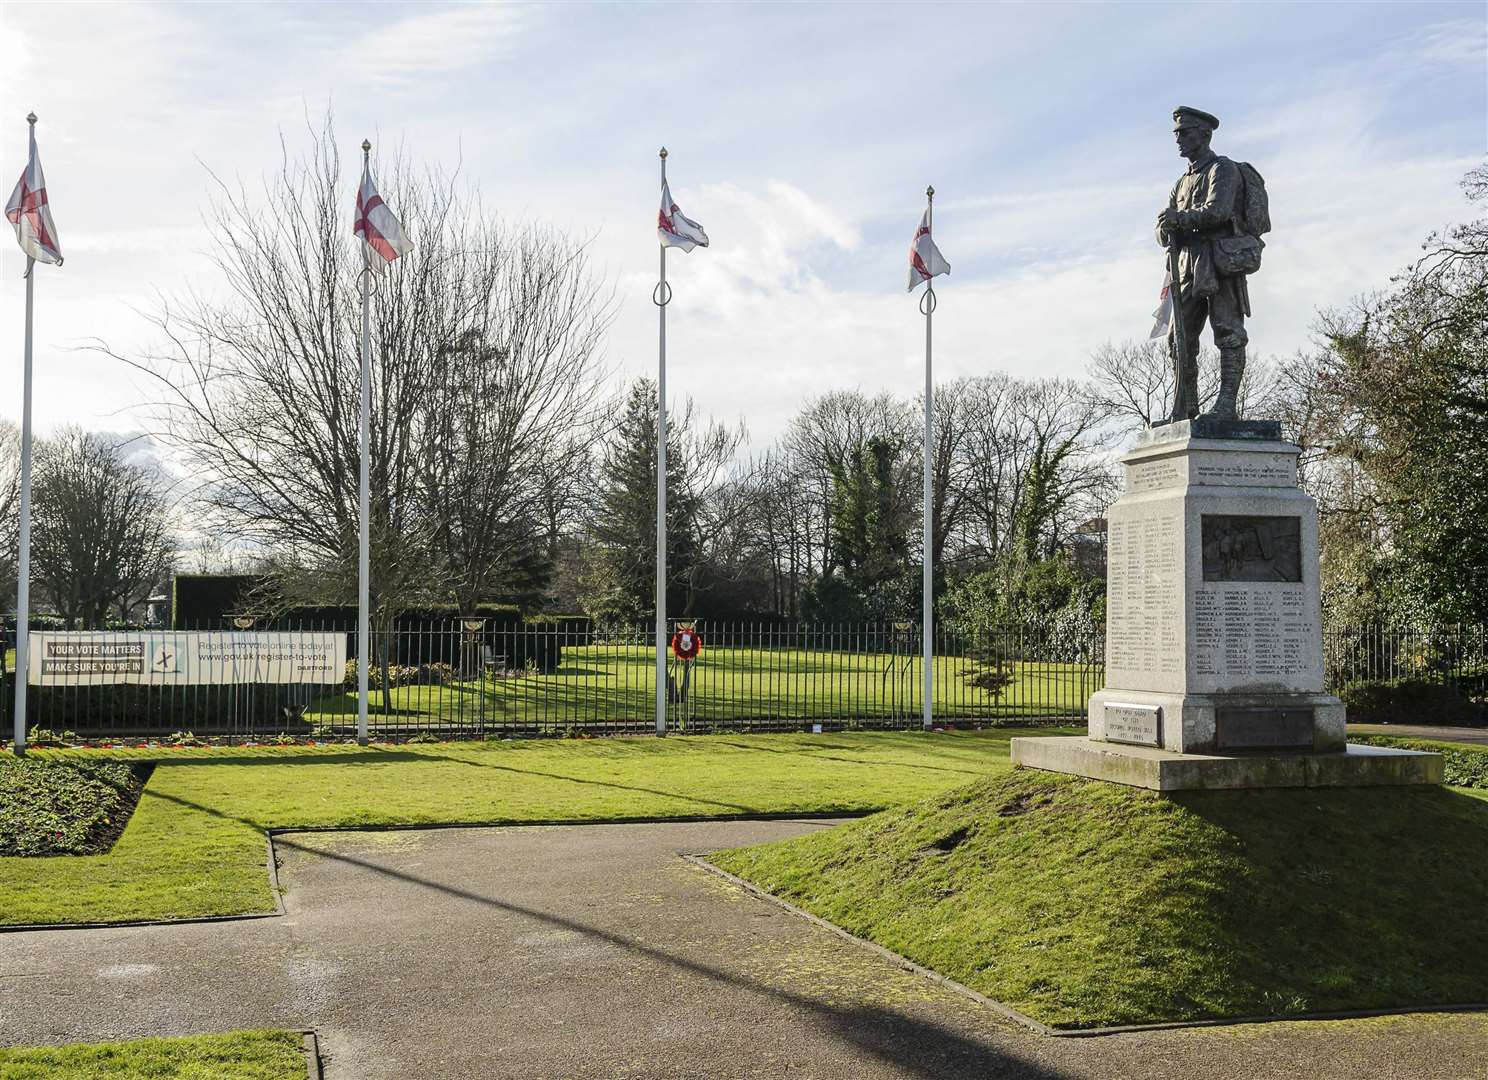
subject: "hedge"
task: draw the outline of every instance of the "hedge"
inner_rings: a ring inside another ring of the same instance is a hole
[[[1429,752],[1440,753],[1444,760],[1444,782],[1452,786],[1483,789],[1488,789],[1488,746],[1473,746],[1430,740],[1371,735],[1360,735],[1350,733],[1349,742]]]
[[[1348,719],[1356,723],[1407,723],[1467,726],[1479,723],[1485,718],[1483,708],[1466,697],[1453,687],[1435,682],[1409,679],[1389,681],[1364,681],[1347,684],[1338,693],[1347,707]]]

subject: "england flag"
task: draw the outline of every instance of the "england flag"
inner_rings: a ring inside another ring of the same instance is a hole
[[[688,253],[695,247],[708,247],[709,241],[703,227],[697,222],[683,215],[670,195],[668,183],[663,179],[658,226],[658,234],[663,247],[677,247]]]
[[[912,241],[910,252],[910,264],[907,291],[912,291],[919,285],[929,281],[935,276],[949,273],[951,268],[932,239],[930,211],[927,207]]]
[[[52,220],[42,167],[39,159],[33,126],[31,133],[28,164],[6,204],[6,217],[14,226],[18,244],[26,255],[39,262],[60,265],[63,261],[55,225]]]
[[[1173,308],[1171,289],[1172,284],[1171,269],[1165,272],[1163,285],[1160,294],[1160,304],[1153,314],[1155,320],[1154,325],[1149,335],[1149,340],[1166,337],[1169,333],[1171,328]]]
[[[364,163],[364,172],[358,192],[354,234],[362,238],[365,244],[367,266],[379,268],[385,266],[412,249],[413,245],[407,238],[399,221],[385,204],[376,189],[370,174],[370,167]],[[372,261],[371,254],[376,254],[381,263]]]

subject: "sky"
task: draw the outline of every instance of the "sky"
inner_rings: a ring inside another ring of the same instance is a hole
[[[1316,312],[1385,286],[1431,232],[1469,213],[1457,183],[1488,147],[1488,7],[1476,3],[669,5],[7,3],[0,7],[0,182],[8,189],[25,164],[25,113],[33,109],[65,266],[37,269],[34,421],[41,435],[64,423],[117,432],[142,428],[154,390],[123,364],[82,349],[93,338],[134,356],[155,341],[142,314],[189,288],[221,289],[208,255],[211,173],[253,187],[309,142],[305,126],[332,111],[345,160],[366,136],[383,152],[459,170],[510,223],[543,222],[585,240],[618,302],[604,357],[619,378],[656,373],[657,148],[667,145],[673,198],[709,231],[711,247],[669,256],[668,389],[724,421],[745,420],[757,449],[774,439],[806,398],[840,388],[914,396],[923,384],[924,325],[905,287],[908,245],[933,183],[936,238],[953,271],[937,282],[936,381],[1002,370],[1021,377],[1079,377],[1101,343],[1146,338],[1165,265],[1151,226],[1183,164],[1172,141],[1171,109],[1183,103],[1217,114],[1216,151],[1254,164],[1266,179],[1273,223],[1261,271],[1252,278],[1251,356],[1285,356],[1310,346]],[[23,255],[0,240],[0,416],[19,419],[22,381]],[[345,172],[348,229],[356,175]]]

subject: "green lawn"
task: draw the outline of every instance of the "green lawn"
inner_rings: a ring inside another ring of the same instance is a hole
[[[276,1031],[244,1031],[217,1035],[141,1039],[125,1042],[68,1045],[57,1047],[0,1048],[0,1080],[142,1080],[304,1080],[307,1068],[301,1033]]]
[[[132,751],[33,751],[35,757],[157,762],[125,832],[107,855],[0,858],[0,924],[115,921],[261,912],[274,907],[265,869],[264,829],[274,827],[471,822],[571,821],[764,814],[861,812],[889,807],[970,782],[1006,764],[1009,737],[1027,730],[945,733],[893,732],[546,740],[367,747],[228,748]]]
[[[694,664],[688,703],[673,707],[677,720],[699,724],[731,719],[880,719],[920,715],[923,665],[917,656],[777,648],[707,649]],[[598,729],[653,717],[655,675],[653,655],[640,647],[596,645],[564,648],[561,668],[551,676],[534,673],[449,685],[396,687],[386,704],[380,691],[371,693],[371,709],[377,713],[387,707],[413,725],[440,721],[494,727],[541,723],[573,724]],[[1082,716],[1089,696],[1104,683],[1100,666],[1032,661],[1013,663],[1014,681],[998,696],[967,683],[971,662],[963,657],[935,657],[932,701],[936,714],[947,717],[1026,716]],[[316,700],[305,715],[310,722],[345,723],[357,714],[356,695],[352,692]]]
[[[1187,792],[1166,799],[1148,791],[1029,770],[1000,773],[953,791],[805,837],[714,854],[714,862],[801,907],[1052,1025],[1077,1027],[1170,1020],[1482,1002],[1488,990],[1488,793],[1434,787]]]

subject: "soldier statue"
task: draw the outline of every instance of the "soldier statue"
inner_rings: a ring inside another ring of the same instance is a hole
[[[1246,361],[1245,317],[1251,315],[1246,276],[1259,268],[1263,234],[1270,227],[1264,182],[1253,167],[1215,154],[1209,142],[1220,121],[1212,114],[1183,105],[1173,112],[1175,137],[1181,156],[1189,161],[1188,168],[1173,187],[1168,206],[1157,216],[1157,242],[1169,250],[1174,303],[1169,335],[1169,351],[1173,359],[1176,385],[1171,422],[1195,418],[1199,413],[1198,366],[1199,337],[1207,318],[1220,356],[1220,389],[1209,417],[1220,420],[1237,419],[1237,400]]]

